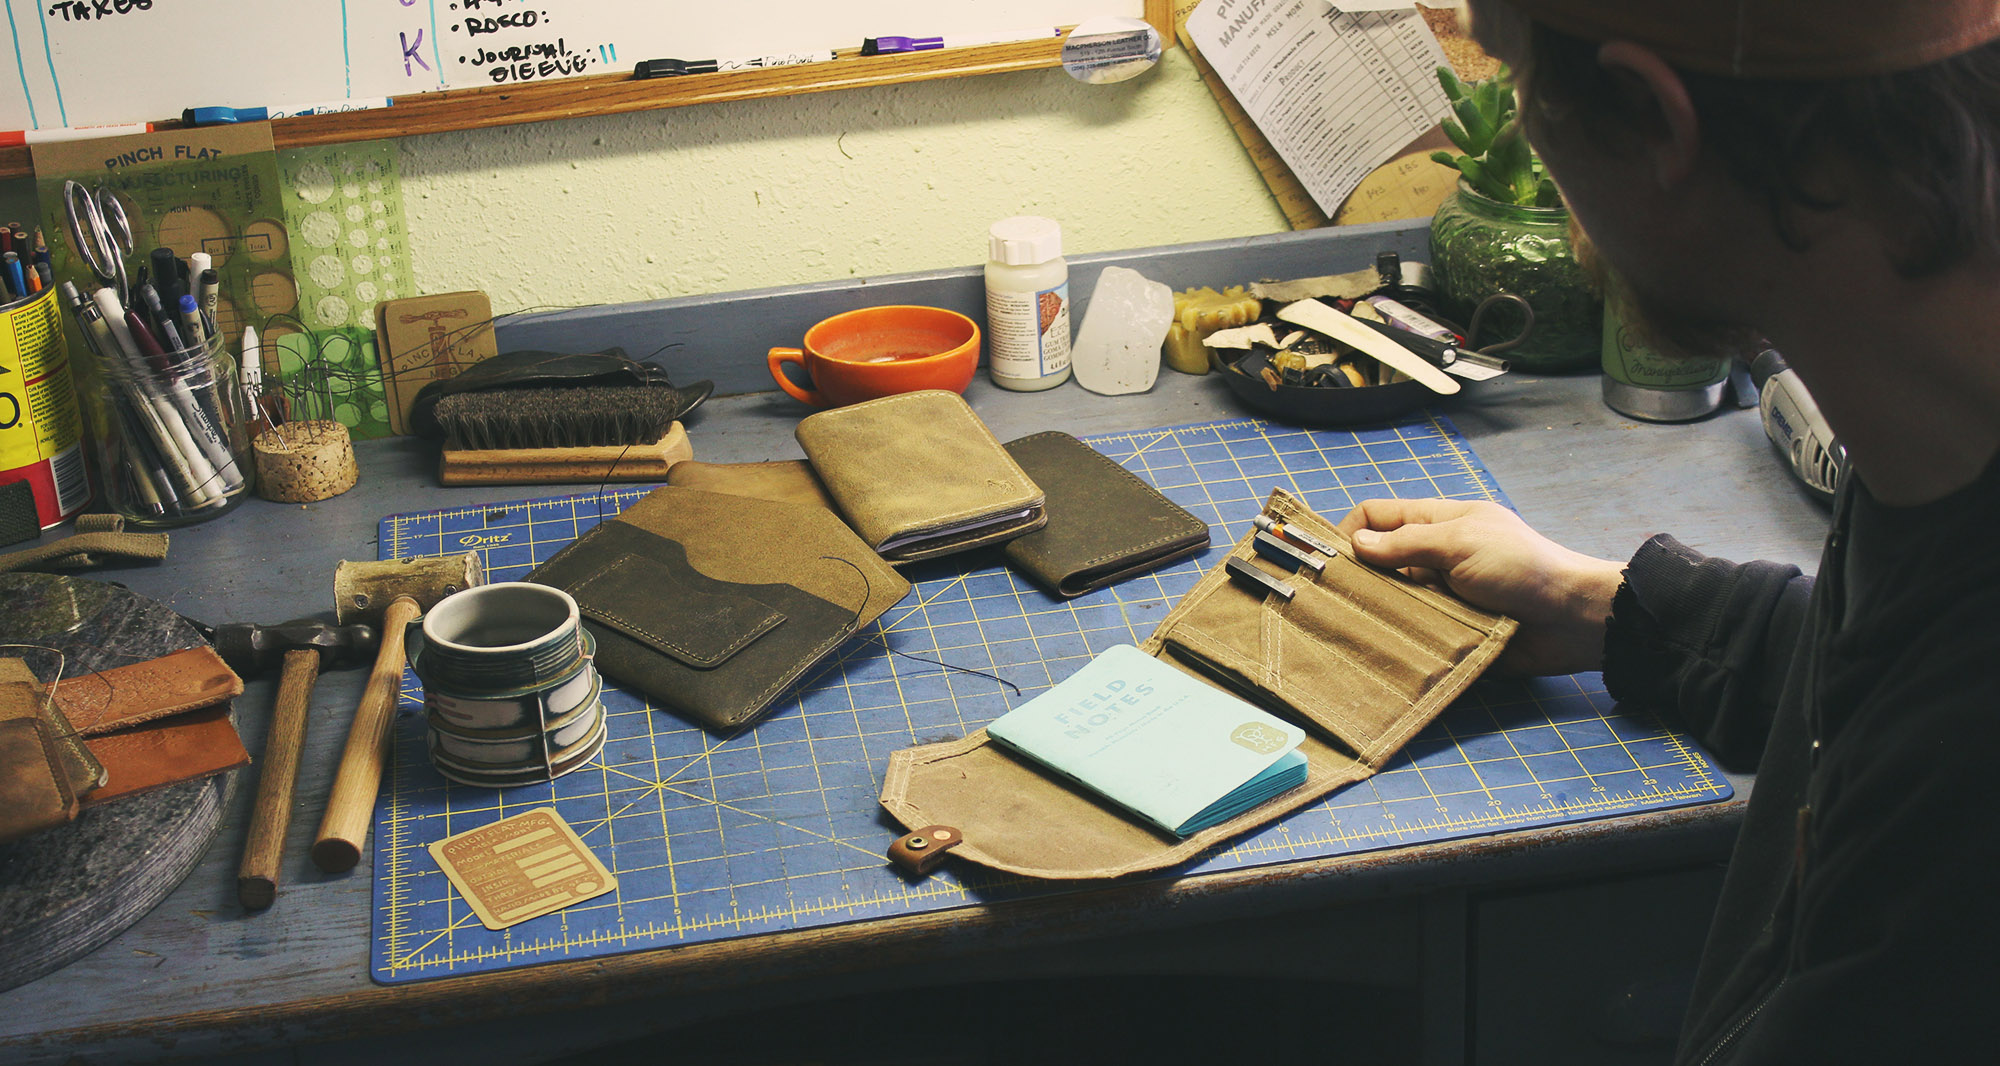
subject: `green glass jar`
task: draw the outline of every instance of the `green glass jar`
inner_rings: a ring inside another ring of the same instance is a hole
[[[1533,332],[1524,344],[1503,354],[1519,370],[1540,373],[1596,369],[1601,362],[1602,304],[1576,260],[1568,235],[1569,214],[1566,208],[1521,206],[1496,201],[1477,192],[1462,181],[1434,214],[1430,231],[1430,258],[1444,312],[1465,325],[1480,301],[1496,292],[1510,292],[1525,298],[1536,314]],[[1490,309],[1477,341],[1489,344],[1519,334],[1523,315],[1510,302]]]

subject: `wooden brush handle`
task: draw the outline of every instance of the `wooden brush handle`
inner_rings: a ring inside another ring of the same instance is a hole
[[[367,836],[383,768],[387,758],[395,706],[404,669],[404,637],[407,624],[422,612],[416,600],[406,596],[397,598],[387,606],[380,630],[380,650],[355,716],[311,855],[316,865],[328,873],[344,872],[356,865]]]
[[[239,900],[246,909],[257,910],[271,906],[280,875],[284,840],[289,824],[311,693],[319,673],[320,656],[316,648],[286,650],[270,727],[261,760],[260,776],[238,878]]]
[[[668,470],[677,462],[692,458],[692,448],[682,424],[676,421],[659,441],[646,444],[534,449],[450,450],[442,452],[439,474],[441,486],[517,484],[616,482],[665,482]]]

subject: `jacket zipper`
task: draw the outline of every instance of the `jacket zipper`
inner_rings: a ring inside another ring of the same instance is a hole
[[[1729,1048],[1744,1029],[1757,1017],[1789,979],[1788,973],[1775,985],[1712,1046],[1706,1055],[1699,1060],[1697,1066],[1710,1066],[1723,1052]]]

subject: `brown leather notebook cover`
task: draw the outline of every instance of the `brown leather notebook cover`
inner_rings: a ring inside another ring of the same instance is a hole
[[[683,459],[668,471],[667,483],[673,486],[817,507],[837,513],[837,506],[814,472],[811,464],[803,460],[790,460],[725,464]]]
[[[596,664],[606,676],[712,728],[733,729],[754,720],[840,646],[909,593],[910,584],[856,537],[832,512],[819,508],[670,486],[658,489],[613,519],[599,523],[528,576],[572,593],[597,644]]]
[[[1457,599],[1356,562],[1334,526],[1279,489],[1264,508],[1275,519],[1329,541],[1337,550],[1320,571],[1288,572],[1258,557],[1248,536],[1227,553],[1294,588],[1290,600],[1253,586],[1216,565],[1167,615],[1139,648],[1306,729],[1307,784],[1255,810],[1180,840],[1149,828],[1110,804],[1008,752],[981,730],[961,740],[904,749],[890,755],[881,803],[904,827],[953,826],[963,837],[952,854],[1011,873],[1051,879],[1107,878],[1172,866],[1372,774],[1493,663],[1517,627],[1512,619],[1477,610]]]
[[[1208,524],[1166,498],[1136,475],[1070,434],[1052,430],[1009,442],[1004,447],[1046,494],[1047,523],[1040,529],[1009,540],[1002,550],[1009,565],[1060,598],[1079,596],[1200,552],[1211,544]]]
[[[801,421],[795,434],[814,469],[856,533],[885,558],[903,563],[995,544],[1041,527],[1045,521],[1043,494],[959,395],[939,390],[926,390],[881,398],[813,414]]]

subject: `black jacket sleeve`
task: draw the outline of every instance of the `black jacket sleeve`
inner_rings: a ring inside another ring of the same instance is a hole
[[[1608,693],[1672,717],[1732,770],[1753,770],[1760,757],[1804,621],[1812,580],[1793,566],[1769,562],[1738,564],[1702,555],[1661,534],[1642,546],[1627,566],[1607,628],[1604,677]]]

